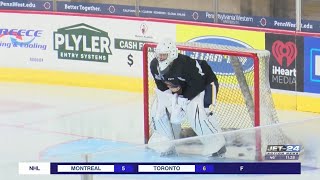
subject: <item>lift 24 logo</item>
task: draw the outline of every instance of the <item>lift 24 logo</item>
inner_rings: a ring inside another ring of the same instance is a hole
[[[299,155],[301,150],[301,146],[299,145],[268,145],[267,148],[265,156],[265,160],[297,160],[299,159]]]

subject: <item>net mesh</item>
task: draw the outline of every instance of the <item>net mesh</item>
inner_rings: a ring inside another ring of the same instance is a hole
[[[214,112],[217,117],[221,127],[225,131],[249,128],[257,126],[268,125],[278,123],[277,115],[272,98],[270,89],[268,72],[270,55],[269,51],[221,45],[189,42],[187,43],[178,43],[176,44],[181,54],[185,54],[195,59],[203,60],[207,61],[217,76],[219,83],[219,91],[216,104],[214,108]],[[153,127],[150,115],[150,109],[155,99],[154,90],[156,87],[149,69],[151,60],[155,57],[151,47],[155,47],[155,44],[149,44],[148,51],[144,51],[147,55],[144,62],[148,71],[145,75],[146,80],[147,92],[145,92],[145,98],[148,98],[148,104],[145,104],[149,110],[145,119],[145,130],[148,131],[146,139],[151,136],[153,132],[152,127]],[[272,132],[269,130],[258,133],[255,137],[257,152],[265,152],[267,144],[287,144],[289,141],[280,129],[273,129]],[[186,128],[190,127],[186,121],[181,124],[182,128]],[[247,139],[239,134],[237,139]],[[258,100],[254,98],[259,98]]]

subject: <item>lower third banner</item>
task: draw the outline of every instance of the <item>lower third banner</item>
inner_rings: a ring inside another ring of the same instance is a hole
[[[55,162],[51,163],[39,162],[21,162],[19,165],[19,174],[301,174],[301,164],[299,163],[251,163],[76,163],[63,163]]]

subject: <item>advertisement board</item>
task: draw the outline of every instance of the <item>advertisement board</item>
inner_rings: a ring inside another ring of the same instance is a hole
[[[0,29],[0,52],[2,56],[0,60],[0,66],[14,68],[23,68],[72,72],[137,77],[142,77],[142,47],[145,42],[153,42],[166,37],[175,39],[175,25],[166,23],[152,22],[133,20],[121,20],[105,18],[65,16],[55,15],[19,14],[10,14],[10,18],[6,18],[9,14],[1,13],[0,15],[2,27]],[[10,19],[19,19],[19,21],[13,21]],[[32,18],[32,23],[29,22]]]
[[[13,10],[19,10],[42,11],[53,11],[54,1],[52,0],[48,0],[44,1],[40,0],[1,0],[0,3],[0,9]]]
[[[203,27],[199,26],[183,25],[177,25],[177,42],[193,42],[213,44],[226,45],[245,48],[254,49],[264,49],[264,32],[253,32],[242,30],[237,30],[221,28]],[[187,54],[193,58],[202,60],[206,60],[216,74],[222,76],[233,75],[234,70],[230,64],[230,60],[228,60],[229,56],[215,55],[211,55],[207,53],[203,53],[187,52]],[[253,60],[243,60],[243,67],[245,72],[250,72],[253,68]]]
[[[236,25],[251,27],[267,28],[288,30],[295,31],[296,29],[296,19],[280,18],[264,16],[252,16],[240,14],[219,12],[216,14],[213,9],[210,11],[204,11],[184,9],[161,8],[157,7],[144,6],[140,5],[137,7],[133,5],[122,5],[116,4],[98,3],[76,2],[60,1],[56,1],[57,11],[62,12],[91,13],[89,14],[105,14],[125,16],[134,16],[150,18],[156,18],[169,19],[189,21],[198,22],[205,22],[210,23],[217,22],[221,24]],[[320,32],[319,21],[301,19],[301,30],[307,32]]]
[[[276,89],[292,91],[298,91],[303,92],[303,66],[304,56],[303,51],[299,51],[304,46],[302,37],[297,37],[293,36],[276,34],[266,33],[266,49],[271,52],[270,59],[269,75],[270,83],[271,88]]]
[[[177,41],[180,42],[186,42],[196,38],[208,36],[206,37],[226,37],[226,41],[222,40],[218,43],[227,45],[242,44],[242,46],[249,46],[255,49],[264,49],[265,47],[264,41],[265,39],[264,32],[241,30],[240,30],[225,28],[221,28],[202,26],[177,24]],[[206,42],[209,43],[211,42]]]

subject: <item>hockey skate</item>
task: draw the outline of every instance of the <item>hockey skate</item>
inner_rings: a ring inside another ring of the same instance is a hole
[[[224,146],[217,151],[218,152],[212,153],[211,157],[214,158],[223,158],[226,152],[226,146]]]

